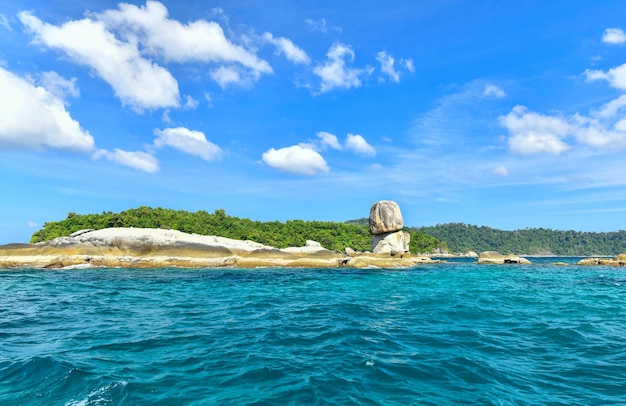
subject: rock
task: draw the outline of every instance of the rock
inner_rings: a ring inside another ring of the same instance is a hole
[[[312,240],[306,240],[305,245],[305,247],[315,247],[322,248],[322,246],[319,242]]]
[[[371,206],[369,220],[370,234],[375,235],[403,230],[404,224],[400,208],[396,202],[383,200],[375,203]]]
[[[626,253],[622,253],[612,258],[599,257],[595,257],[585,258],[581,260],[576,264],[580,265],[595,265],[614,266],[619,267],[626,266]]]
[[[346,247],[345,250],[346,255],[350,256],[348,257],[353,257],[357,255],[356,251],[353,249],[349,247]]]
[[[472,251],[469,251],[465,253],[465,256],[469,258],[478,258],[478,254],[476,252]]]
[[[481,253],[478,257],[478,263],[481,264],[530,264],[531,262],[524,258],[518,256],[514,254],[503,255],[495,251],[486,251]]]
[[[397,232],[392,232],[375,235],[372,240],[372,252],[375,254],[386,254],[395,255],[409,253],[410,233],[403,231],[395,231]]]

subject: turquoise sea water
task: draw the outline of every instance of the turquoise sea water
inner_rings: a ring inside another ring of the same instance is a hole
[[[103,405],[238,404],[441,405],[471,404],[480,405],[593,405],[626,404],[626,269],[597,267],[555,266],[537,259],[533,266],[481,266],[464,261],[399,270],[206,269],[198,270],[174,269],[141,270],[119,269],[59,270],[0,270],[0,405]]]

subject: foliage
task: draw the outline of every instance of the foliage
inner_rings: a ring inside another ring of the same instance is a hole
[[[217,210],[212,214],[205,211],[190,212],[159,208],[152,208],[143,206],[118,213],[107,212],[82,215],[70,212],[65,220],[45,223],[42,229],[34,233],[31,239],[32,243],[50,240],[57,237],[66,236],[81,229],[99,229],[111,227],[128,227],[174,229],[184,232],[205,235],[213,235],[242,240],[250,240],[279,248],[294,246],[304,246],[307,239],[316,241],[326,248],[337,251],[343,251],[347,246],[359,251],[371,250],[371,238],[368,226],[334,222],[291,220],[284,222],[262,222],[230,216],[222,209]],[[413,231],[411,235],[411,252],[428,252],[435,248],[446,247],[435,238]]]
[[[602,255],[615,255],[626,252],[626,231],[596,233],[592,232],[564,231],[540,228],[529,228],[512,231],[506,231],[484,226],[469,225],[461,223],[450,223],[431,227],[414,228],[413,230],[432,236],[446,243],[452,252],[462,252],[473,251],[478,252],[494,250],[504,254],[511,253],[530,255],[564,255],[579,256]]]

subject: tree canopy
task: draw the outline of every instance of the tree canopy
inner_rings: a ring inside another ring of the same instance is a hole
[[[500,230],[485,226],[479,226],[460,223],[450,223],[428,227],[413,228],[412,230],[430,235],[446,243],[452,252],[483,251],[497,251],[501,253],[512,253],[530,255],[564,255],[579,256],[602,255],[615,255],[626,252],[626,231],[610,232],[596,232],[564,231],[541,228],[532,228],[510,231]]]
[[[340,251],[350,247],[358,251],[366,251],[371,249],[371,237],[368,227],[364,225],[336,222],[295,220],[266,222],[254,221],[227,215],[224,209],[219,209],[212,213],[202,211],[192,212],[160,208],[152,208],[143,206],[118,213],[108,212],[84,215],[71,213],[62,221],[45,223],[42,229],[34,233],[31,239],[31,243],[46,241],[63,236],[68,236],[72,233],[84,229],[100,229],[112,227],[131,227],[171,229],[203,235],[213,235],[242,240],[250,240],[279,248],[294,246],[303,246],[307,240],[315,240],[328,249]],[[430,252],[437,248],[447,248],[441,241],[417,231],[412,231],[410,250],[414,253]]]

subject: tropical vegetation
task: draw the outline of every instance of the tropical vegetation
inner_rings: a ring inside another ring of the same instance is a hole
[[[367,224],[348,224],[339,222],[291,220],[284,222],[262,222],[227,215],[223,208],[211,213],[202,210],[194,212],[161,208],[152,208],[143,206],[118,213],[106,212],[99,214],[85,214],[69,213],[65,220],[44,223],[43,228],[34,233],[31,239],[32,243],[46,241],[63,236],[68,236],[74,232],[85,229],[100,229],[112,227],[134,227],[171,229],[203,235],[213,235],[242,240],[250,240],[279,248],[294,246],[303,246],[307,240],[315,240],[326,248],[337,251],[343,251],[347,246],[359,251],[371,250],[371,238]],[[436,249],[448,248],[440,240],[417,231],[410,231],[411,237],[410,250],[414,253],[431,252]]]

